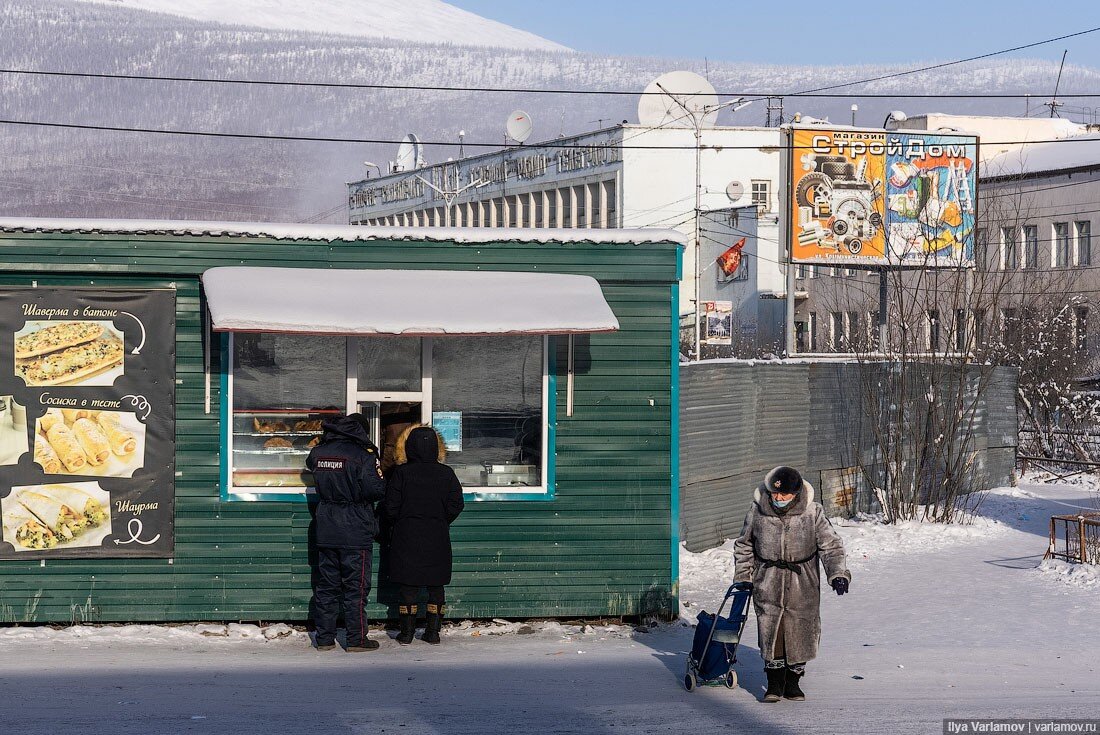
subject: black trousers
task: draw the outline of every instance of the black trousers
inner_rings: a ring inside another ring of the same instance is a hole
[[[367,637],[367,623],[365,608],[371,588],[372,549],[352,550],[346,549],[318,548],[318,576],[314,594],[316,637],[317,645],[326,645],[334,643],[338,616],[342,608],[347,634],[347,646],[360,646]]]
[[[400,585],[399,593],[402,606],[410,607],[416,604],[419,593],[423,587],[404,585]],[[428,598],[428,604],[442,607],[445,602],[445,590],[444,586],[427,586]]]

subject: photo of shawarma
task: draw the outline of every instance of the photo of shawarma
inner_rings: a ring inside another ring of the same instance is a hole
[[[31,322],[14,334],[15,362],[14,371],[29,387],[63,385],[113,385],[115,379],[123,374],[124,352],[123,338],[110,322],[92,321],[60,321],[56,322]]]
[[[46,475],[61,474],[118,477],[130,477],[144,462],[145,427],[132,412],[50,408],[36,422],[34,441],[34,462],[41,466]]]
[[[111,511],[109,494],[95,482],[42,485],[14,487],[11,494],[0,500],[0,512],[2,516],[3,540],[13,545],[17,551],[42,551],[62,547],[78,547],[99,546],[105,537],[111,533]]]

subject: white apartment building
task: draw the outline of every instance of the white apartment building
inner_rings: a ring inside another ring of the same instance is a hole
[[[694,313],[696,258],[695,243],[696,139],[694,130],[624,124],[594,132],[501,150],[348,183],[348,198],[351,225],[534,228],[671,228],[683,232],[691,245],[685,250],[680,297],[681,314]],[[744,305],[739,322],[754,325],[759,319],[753,308],[761,293],[776,294],[785,287],[779,248],[781,131],[777,128],[720,126],[702,130],[699,160],[699,196],[703,234],[700,241],[701,292],[714,277],[714,253],[735,244],[737,234],[746,237],[741,272],[724,287],[720,297]],[[722,221],[742,223],[717,230],[704,224],[719,219],[718,210],[735,209],[755,204],[758,217],[726,218]]]

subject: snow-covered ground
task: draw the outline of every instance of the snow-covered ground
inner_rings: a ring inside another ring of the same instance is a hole
[[[949,529],[920,524],[899,528],[852,522],[837,523],[850,551],[853,582],[849,596],[824,595],[822,655],[808,666],[806,703],[759,704],[763,681],[752,618],[740,651],[738,690],[710,687],[688,694],[679,683],[697,609],[715,607],[731,577],[730,546],[682,557],[684,621],[641,632],[626,626],[579,627],[560,624],[466,623],[447,629],[442,646],[384,644],[380,651],[364,654],[313,651],[305,635],[291,628],[217,625],[0,629],[0,675],[6,703],[0,732],[160,735],[170,733],[531,733],[673,733],[685,732],[940,733],[943,717],[1100,717],[1100,573],[1062,563],[1042,562],[1049,515],[1098,508],[1095,491],[1064,485],[1026,485],[989,494],[973,524]]]

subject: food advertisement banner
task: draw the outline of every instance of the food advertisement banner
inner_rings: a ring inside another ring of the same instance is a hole
[[[0,477],[1,559],[117,557],[170,557],[174,548],[175,362],[175,292],[171,290],[52,288],[0,288]]]
[[[795,262],[847,264],[957,267],[972,264],[977,182],[977,138],[968,135],[910,132],[814,129],[792,129],[789,176],[791,253]]]

